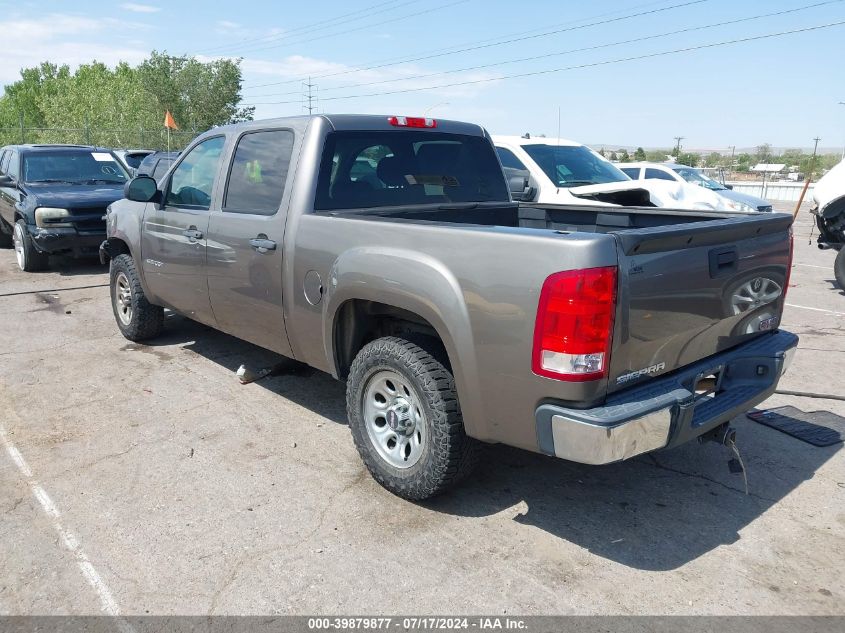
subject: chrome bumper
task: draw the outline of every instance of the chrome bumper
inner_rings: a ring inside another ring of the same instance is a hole
[[[609,396],[605,406],[588,409],[574,409],[552,404],[542,404],[535,413],[539,450],[544,453],[580,463],[598,465],[624,460],[637,455],[680,444],[695,438],[755,406],[770,396],[792,360],[797,349],[798,337],[788,332],[778,331],[668,374]],[[720,378],[715,396],[711,398],[696,397],[695,386],[700,379],[711,374],[718,374]]]
[[[611,463],[665,447],[668,443],[672,417],[671,409],[663,409],[611,427],[588,423],[561,415],[552,416],[552,430],[556,456],[567,460],[594,465]]]

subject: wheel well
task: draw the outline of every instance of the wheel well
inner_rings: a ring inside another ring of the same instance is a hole
[[[112,258],[118,255],[123,254],[132,254],[127,244],[121,239],[113,237],[108,239],[109,249],[109,254]]]
[[[345,379],[353,360],[362,347],[372,341],[385,336],[395,336],[412,341],[423,347],[449,367],[448,355],[438,332],[427,320],[411,311],[386,304],[367,300],[351,300],[344,303],[337,312],[334,324],[334,337],[335,363],[339,379]]]

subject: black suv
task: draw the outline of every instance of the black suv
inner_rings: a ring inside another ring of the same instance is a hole
[[[123,197],[123,188],[130,176],[111,150],[88,146],[66,145],[16,145],[0,148],[0,246],[14,245],[19,267],[25,271],[38,271],[47,267],[49,254],[70,253],[75,256],[94,254],[105,237],[105,212],[108,205]]]

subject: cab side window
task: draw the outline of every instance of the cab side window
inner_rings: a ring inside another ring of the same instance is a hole
[[[239,139],[232,161],[223,206],[223,212],[245,213],[261,215],[273,215],[278,211],[283,195],[293,148],[294,134],[287,130],[268,130],[246,133]]]
[[[640,171],[640,167],[632,168],[621,167],[620,169],[628,176],[632,179],[635,180],[639,179]],[[654,171],[656,170],[651,170]]]
[[[217,175],[225,137],[209,138],[193,148],[182,160],[172,174],[166,198],[166,205],[180,207],[205,210],[209,209],[215,180]]]
[[[16,181],[20,181],[20,158],[16,151],[12,150],[9,153],[7,169],[5,173]]]
[[[10,155],[11,154],[10,150],[4,150],[0,156],[0,174],[6,174]]]
[[[658,169],[646,168],[644,179],[659,179],[672,181],[676,180],[671,175]]]
[[[503,168],[520,170],[524,171],[528,171],[526,166],[519,160],[513,152],[508,149],[501,147],[496,147],[497,153],[502,164]]]

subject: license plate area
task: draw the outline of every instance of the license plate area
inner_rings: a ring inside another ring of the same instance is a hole
[[[722,381],[724,373],[724,366],[720,366],[712,369],[713,370],[700,372],[694,379],[692,384],[693,400],[696,406],[701,402],[715,399],[722,390]]]

